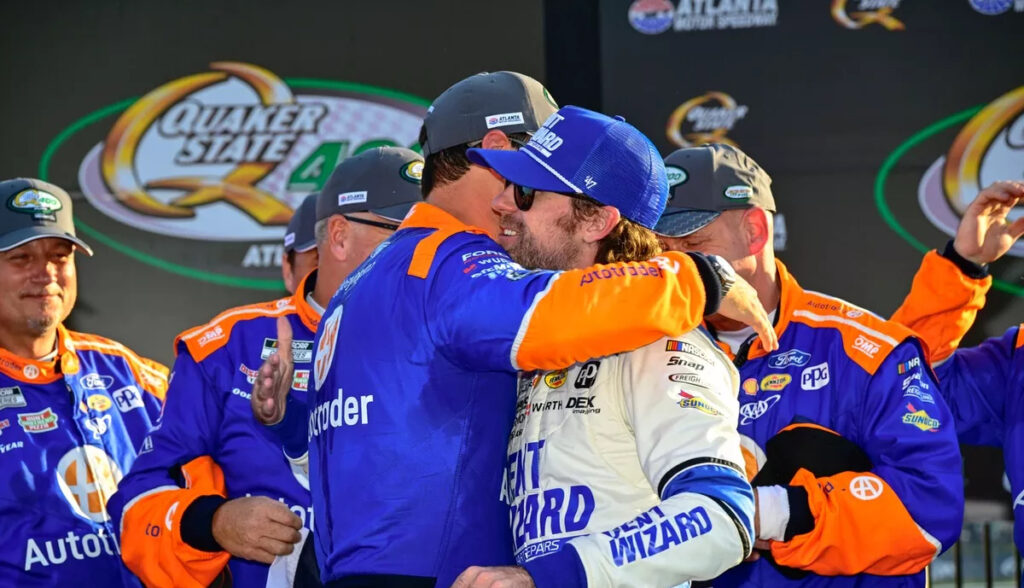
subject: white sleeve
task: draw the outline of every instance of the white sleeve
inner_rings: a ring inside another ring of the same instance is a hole
[[[711,579],[744,560],[752,547],[753,495],[745,476],[736,423],[738,418],[738,376],[734,367],[703,333],[693,331],[679,340],[663,340],[634,351],[624,358],[622,380],[625,414],[636,436],[637,452],[647,480],[663,502],[637,517],[603,532],[575,538],[569,543],[576,549],[586,573],[588,586],[671,586],[688,581]]]

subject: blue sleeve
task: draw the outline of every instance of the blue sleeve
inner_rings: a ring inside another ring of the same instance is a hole
[[[940,390],[954,417],[957,434],[961,443],[978,445],[1001,446],[1006,432],[1006,395],[1011,391],[1014,357],[1019,326],[1011,328],[1001,337],[988,339],[976,347],[959,349],[949,359],[934,367],[940,383]]]
[[[963,485],[961,457],[956,437],[952,414],[938,391],[939,387],[925,361],[922,350],[916,339],[909,339],[897,346],[881,364],[870,380],[863,402],[859,444],[874,464],[873,472],[888,483],[917,525],[946,549],[959,539],[963,516]]]
[[[427,315],[437,320],[427,321],[434,339],[448,359],[464,368],[482,371],[515,371],[513,346],[526,316],[537,298],[545,289],[556,273],[548,271],[528,271],[517,264],[491,239],[480,236],[465,237],[460,235],[448,240],[439,251],[428,294]]]
[[[222,419],[221,397],[201,366],[196,363],[185,349],[181,349],[173,367],[163,412],[159,422],[144,443],[140,454],[112,497],[108,509],[118,527],[124,507],[136,497],[162,487],[180,486],[180,481],[172,475],[179,467],[202,455],[215,455],[217,448],[214,441]]]

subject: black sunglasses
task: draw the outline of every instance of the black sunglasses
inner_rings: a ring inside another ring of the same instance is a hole
[[[506,180],[506,189],[509,185],[513,185],[513,193],[514,201],[518,209],[524,212],[530,210],[534,202],[536,194],[540,190],[516,184]],[[595,200],[583,194],[565,192],[549,191],[560,195],[585,201],[600,206],[602,205]]]
[[[351,222],[381,228],[392,231],[397,231],[400,224],[380,222],[343,214],[341,216]]]

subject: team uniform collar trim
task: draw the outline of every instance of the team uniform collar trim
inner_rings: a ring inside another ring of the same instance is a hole
[[[398,230],[409,228],[423,228],[444,229],[454,232],[468,232],[482,234],[488,234],[484,230],[474,226],[465,224],[441,208],[426,202],[421,202],[414,205],[410,212],[400,225]]]
[[[79,363],[69,333],[63,325],[59,325],[57,329],[57,355],[50,361],[38,361],[17,356],[6,349],[0,347],[0,372],[17,381],[26,383],[41,384],[51,383],[61,378],[66,374],[73,374],[79,371]]]
[[[321,317],[320,313],[310,305],[306,299],[307,295],[313,291],[316,283],[317,270],[315,269],[304,277],[296,289],[292,297],[292,303],[301,322],[311,331],[315,333]]]

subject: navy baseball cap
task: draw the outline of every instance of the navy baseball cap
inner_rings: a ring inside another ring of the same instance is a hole
[[[658,151],[648,138],[621,117],[614,118],[579,107],[565,106],[549,117],[528,143],[518,150],[489,150],[474,148],[467,151],[468,160],[476,164],[489,167],[511,182],[538,190],[585,195],[603,204],[616,207],[622,216],[652,230],[666,205],[667,197],[667,182],[664,164]]]
[[[286,252],[294,251],[302,253],[311,250],[316,247],[315,227],[316,221],[316,204],[319,193],[315,192],[306,196],[289,221],[284,239],[284,248]]]
[[[722,143],[711,143],[695,147],[679,149],[665,158],[670,197],[666,208],[655,228],[655,233],[670,237],[683,237],[695,232],[714,221],[724,210],[743,209],[757,206],[774,213],[776,208],[770,186],[771,180],[767,173],[751,158],[734,146]]]
[[[72,213],[72,202],[70,196],[58,186],[34,178],[18,178],[0,181],[0,251],[7,251],[34,240],[53,237],[64,239],[73,243],[89,256],[93,254],[92,249],[76,235]]]
[[[398,222],[402,221],[414,204],[422,200],[420,189],[423,166],[423,156],[409,149],[397,147],[376,147],[344,160],[336,167],[322,189],[316,205],[316,221],[323,220],[335,214],[370,212]]]

